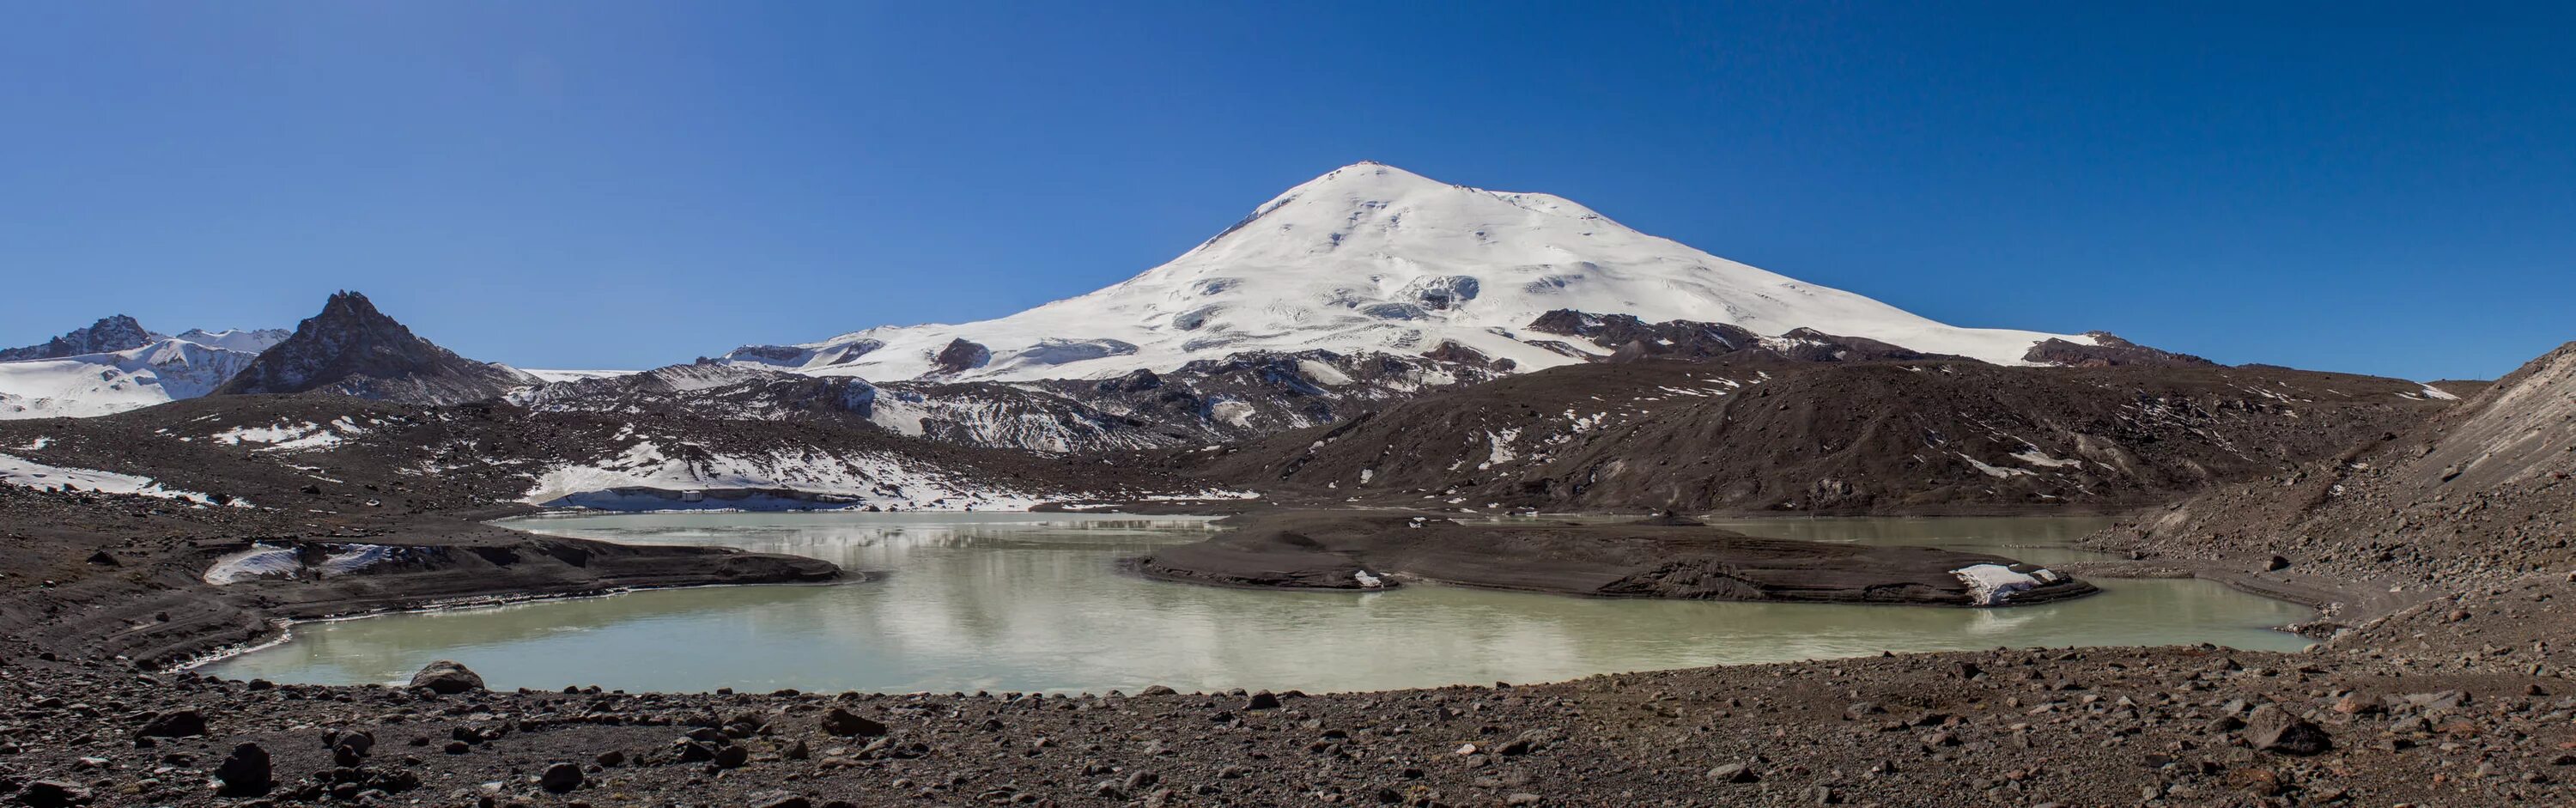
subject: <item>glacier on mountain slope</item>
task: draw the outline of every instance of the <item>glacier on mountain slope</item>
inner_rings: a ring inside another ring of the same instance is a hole
[[[1525,342],[1552,339],[1523,329],[1542,313],[1559,309],[1634,315],[1647,322],[1682,320],[1736,324],[1767,336],[1804,328],[2003,364],[2019,364],[2034,343],[2051,338],[2094,345],[2090,336],[1946,326],[1856,294],[1808,284],[1629,229],[1571,201],[1545,194],[1495,192],[1441,183],[1390,166],[1362,163],[1338,169],[1283,193],[1237,224],[1172,261],[1108,288],[992,320],[964,324],[881,327],[796,346],[751,346],[728,354],[727,361],[881,381],[921,378],[1015,381],[1056,378],[1102,378],[1252,350],[1423,353],[1451,341],[1529,371],[1583,360]]]
[[[125,350],[48,359],[0,362],[0,419],[100,416],[205,395],[247,366],[258,353],[281,339],[284,332],[230,330],[212,333],[193,329],[176,337],[163,337],[142,346]]]

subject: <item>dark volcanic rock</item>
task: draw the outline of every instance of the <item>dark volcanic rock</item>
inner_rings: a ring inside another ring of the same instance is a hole
[[[1613,358],[1620,361],[1648,358],[1702,359],[1758,349],[1763,344],[1758,334],[1731,324],[1679,321],[1649,324],[1632,315],[1614,314],[1605,315],[1562,309],[1544,313],[1525,327],[1530,331],[1576,338],[1613,351]]]
[[[2085,345],[2060,339],[2051,338],[2034,345],[2023,357],[2024,361],[2042,364],[2078,367],[2142,366],[2155,367],[2218,367],[2218,363],[2196,356],[2171,352],[2140,345],[2102,331],[2092,331],[2085,335],[2096,340],[2096,345]]]
[[[836,707],[826,713],[819,721],[819,726],[824,732],[838,736],[850,736],[873,737],[886,735],[890,729],[883,723],[851,713],[844,709]]]
[[[581,767],[575,764],[559,762],[548,766],[539,777],[539,785],[546,791],[559,794],[574,790],[583,784],[585,777]]]
[[[38,345],[0,350],[0,362],[41,360],[126,350],[149,344],[163,337],[145,329],[130,316],[120,314],[100,319],[90,326],[75,330]]]
[[[52,780],[40,780],[26,784],[19,792],[17,801],[31,808],[58,808],[89,803],[93,796],[87,788],[72,783]]]
[[[991,361],[991,351],[983,345],[961,339],[954,339],[933,358],[933,364],[939,371],[951,374],[982,367]]]
[[[461,664],[453,661],[442,660],[432,662],[416,674],[409,683],[412,688],[425,687],[438,694],[449,695],[484,689],[485,685],[481,677]]]
[[[413,334],[408,328],[377,310],[362,294],[345,291],[333,294],[320,314],[301,322],[292,336],[261,354],[253,363],[213,392],[219,395],[274,394],[321,392],[418,404],[446,405],[493,399],[513,388],[533,383],[535,379],[504,367],[466,359]]]
[[[243,743],[236,746],[214,770],[214,777],[218,783],[218,793],[225,796],[240,797],[255,796],[266,792],[272,784],[272,764],[270,755],[255,743]]]
[[[2247,718],[2243,732],[2248,743],[2257,749],[2295,755],[2313,755],[2323,753],[2333,747],[2332,739],[2323,729],[2273,705],[2265,705],[2254,710]]]
[[[138,737],[186,737],[201,736],[207,733],[208,725],[202,714],[194,708],[183,708],[163,713],[150,720],[136,733]]]

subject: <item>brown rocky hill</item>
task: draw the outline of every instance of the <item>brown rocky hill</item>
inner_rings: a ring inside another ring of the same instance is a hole
[[[1822,364],[1722,357],[1694,363],[1652,361],[1563,367],[1414,399],[1325,427],[1290,432],[1224,449],[1170,452],[1151,458],[1219,482],[1332,501],[1484,510],[1664,508],[1747,512],[1914,513],[2123,508],[2165,501],[2207,485],[2273,473],[2332,454],[2364,438],[2404,428],[2449,405],[2411,381],[2269,368],[2167,367],[2013,368],[1966,361],[1910,361]]]
[[[343,290],[331,296],[320,313],[301,322],[291,337],[264,352],[246,368],[213,392],[218,395],[275,394],[319,392],[419,404],[453,404],[497,398],[512,388],[532,384],[535,380],[508,367],[469,360],[413,334],[407,327],[382,313],[362,294]]]
[[[2096,538],[2103,544],[2160,556],[2272,566],[2275,553],[2293,569],[2386,580],[2409,591],[2429,587],[2459,589],[2495,583],[2543,570],[2564,570],[2576,555],[2576,400],[2576,342],[2543,355],[2450,408],[2408,429],[2389,431],[2314,462],[2208,492]]]

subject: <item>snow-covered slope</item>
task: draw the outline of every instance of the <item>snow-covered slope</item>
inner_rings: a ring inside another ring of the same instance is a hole
[[[2033,344],[2051,337],[2089,346],[2092,337],[1946,326],[1856,294],[1815,286],[1629,229],[1569,200],[1545,194],[1493,192],[1437,182],[1388,165],[1361,163],[1333,171],[1279,195],[1239,223],[1172,261],[1109,288],[993,320],[963,324],[876,328],[799,346],[750,346],[727,355],[729,361],[883,381],[916,378],[1014,380],[1109,377],[1140,369],[1167,370],[1189,361],[1254,350],[1424,353],[1450,341],[1530,370],[1582,361],[1523,341],[1530,321],[1552,310],[1629,314],[1649,323],[1676,320],[1734,324],[1767,336],[1804,328],[2003,364],[2021,364]]]
[[[236,351],[255,355],[287,339],[293,332],[283,329],[227,329],[214,331],[191,329],[177,335],[176,339],[210,347]]]
[[[250,364],[260,351],[274,344],[286,332],[230,330],[215,333],[192,329],[176,337],[155,337],[154,341],[130,349],[24,361],[0,362],[0,419],[99,416],[207,394]]]

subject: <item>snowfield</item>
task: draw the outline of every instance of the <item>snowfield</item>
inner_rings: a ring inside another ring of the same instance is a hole
[[[9,454],[0,454],[0,483],[40,489],[53,489],[67,486],[86,491],[119,494],[134,494],[186,501],[202,505],[216,504],[214,498],[206,494],[167,488],[148,478],[103,471],[52,466]],[[238,499],[229,499],[226,504],[237,507],[249,507],[251,503]]]
[[[1647,322],[1685,320],[1734,324],[1768,335],[1804,328],[2015,365],[2034,343],[2051,338],[2094,345],[2092,337],[1946,326],[1856,294],[1808,284],[1629,229],[1569,200],[1545,194],[1493,192],[1438,182],[1389,166],[1366,162],[1335,170],[1281,194],[1233,227],[1168,263],[1105,289],[1001,318],[959,325],[881,327],[796,346],[752,346],[728,354],[727,361],[827,375],[853,375],[868,379],[1017,380],[1112,377],[1141,369],[1168,371],[1190,361],[1252,350],[1423,353],[1450,341],[1514,363],[1524,372],[1583,360],[1524,342],[1555,337],[1519,331],[1541,314],[1556,309],[1632,314]]]
[[[901,455],[886,452],[801,450],[744,455],[689,452],[700,459],[684,461],[652,439],[638,438],[617,457],[592,465],[559,465],[538,475],[522,501],[533,505],[616,510],[859,508],[871,506],[904,510],[990,510],[1023,511],[1056,497],[996,484],[967,482],[921,467]]]
[[[128,350],[37,360],[0,362],[0,419],[100,416],[205,395],[247,366],[259,351],[272,344],[275,332],[191,331]]]

